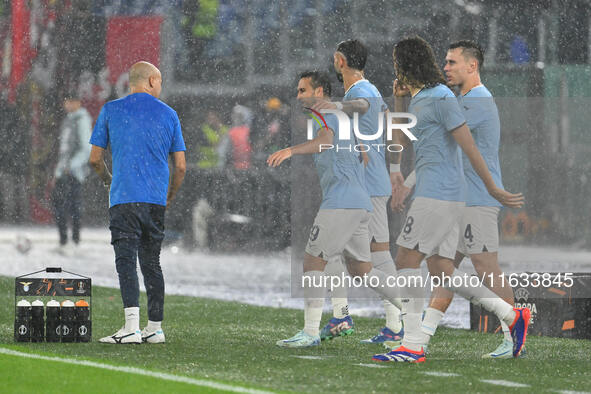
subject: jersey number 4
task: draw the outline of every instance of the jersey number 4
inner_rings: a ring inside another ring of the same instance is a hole
[[[464,237],[470,241],[468,242],[473,242],[473,237],[474,239],[471,228],[471,224],[468,224],[466,227],[464,234]]]

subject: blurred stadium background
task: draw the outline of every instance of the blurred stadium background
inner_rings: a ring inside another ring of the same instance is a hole
[[[588,0],[477,0],[411,1],[293,0],[264,1],[212,0],[95,0],[0,0],[0,223],[9,224],[46,224],[52,221],[50,198],[64,96],[75,89],[81,96],[83,104],[95,118],[104,102],[127,93],[126,68],[139,59],[151,61],[163,71],[163,99],[179,112],[187,145],[189,173],[179,196],[168,212],[168,236],[190,248],[201,245],[216,249],[239,246],[255,251],[286,248],[290,241],[290,180],[288,167],[270,172],[263,163],[269,152],[290,142],[289,113],[297,73],[307,69],[320,69],[332,73],[332,54],[339,41],[353,37],[363,40],[371,50],[365,75],[388,97],[392,94],[391,50],[395,42],[406,35],[419,34],[432,44],[442,65],[448,43],[458,39],[474,39],[486,49],[483,80],[497,98],[502,124],[501,162],[505,187],[526,194],[527,204],[523,210],[502,213],[502,243],[591,247],[591,182],[589,178],[591,143],[589,104],[591,88],[591,14]],[[88,225],[106,225],[107,194],[94,174],[86,182],[83,220]],[[234,142],[226,136],[232,126],[246,126],[250,146],[243,149],[248,157],[240,162],[221,147]],[[208,221],[209,241],[194,231]],[[335,78],[336,95],[344,93]]]

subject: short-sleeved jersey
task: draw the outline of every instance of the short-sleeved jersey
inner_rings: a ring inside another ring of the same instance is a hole
[[[314,154],[314,160],[319,178],[322,191],[322,201],[319,209],[365,209],[370,212],[373,210],[369,195],[365,185],[365,176],[362,162],[360,158],[360,153],[344,149],[337,149],[338,144],[343,145],[348,141],[337,141],[339,126],[336,116],[331,114],[324,114],[323,116],[329,129],[335,134],[333,141],[334,148]],[[316,137],[319,130],[326,127],[322,121],[320,125],[314,123],[314,136]]]
[[[168,157],[170,153],[186,150],[178,117],[174,110],[158,99],[146,93],[134,93],[120,99],[108,102],[103,107],[96,122],[90,141],[91,144],[105,149],[110,145],[112,153],[113,175],[110,192],[110,206],[126,203],[140,202],[166,206],[169,177]]]
[[[492,95],[485,86],[479,85],[464,95],[459,95],[458,100],[478,149],[484,159],[497,187],[503,188],[500,165],[498,156],[500,140],[500,123],[497,106]],[[484,206],[503,207],[500,203],[489,194],[483,182],[473,168],[467,156],[462,151],[463,166],[467,184],[466,206]]]
[[[465,201],[465,182],[460,150],[459,146],[454,139],[451,132],[463,124],[465,120],[456,97],[449,88],[442,84],[438,84],[434,87],[421,89],[411,100],[408,111],[417,117],[417,125],[409,130],[418,139],[412,143],[415,151],[415,167],[417,180],[413,197],[424,197],[448,201]]]
[[[385,153],[386,149],[385,144],[385,126],[382,122],[383,130],[382,135],[375,139],[371,140],[358,140],[358,144],[366,144],[371,147],[367,153],[369,157],[369,163],[365,169],[366,175],[366,183],[368,191],[371,197],[391,195],[391,187],[389,173],[386,166],[385,159]],[[344,101],[357,99],[361,98],[366,99],[369,104],[369,110],[358,118],[359,132],[365,135],[374,135],[378,130],[380,121],[385,122],[385,120],[380,118],[380,112],[384,113],[388,109],[380,93],[376,87],[368,81],[364,79],[358,81],[349,88],[344,97]]]

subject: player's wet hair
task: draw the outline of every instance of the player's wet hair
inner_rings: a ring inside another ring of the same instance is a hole
[[[358,70],[363,70],[367,61],[368,51],[365,45],[361,41],[354,39],[343,41],[338,44],[336,51],[342,53],[346,59],[348,67]]]
[[[478,71],[482,68],[484,61],[484,52],[482,48],[475,42],[470,40],[460,40],[449,45],[448,49],[451,50],[458,48],[462,48],[462,55],[465,57],[471,57],[477,60],[478,64]]]
[[[314,70],[312,71],[306,71],[300,74],[299,79],[306,78],[310,78],[312,87],[315,89],[319,87],[323,87],[323,92],[326,97],[330,97],[332,92],[331,83],[329,78],[327,74],[319,71]]]
[[[434,53],[430,45],[422,38],[418,36],[404,38],[395,45],[393,52],[393,58],[398,78],[403,84],[417,87],[423,85],[428,88],[436,86],[438,84],[446,84],[443,75],[435,59]]]

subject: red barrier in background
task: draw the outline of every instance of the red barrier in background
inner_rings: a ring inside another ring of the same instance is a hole
[[[163,18],[155,16],[147,17],[116,17],[110,18],[107,25],[106,46],[106,64],[109,71],[108,81],[120,92],[127,89],[127,72],[130,66],[141,60],[147,61],[157,66],[159,65],[160,45],[160,28]]]

